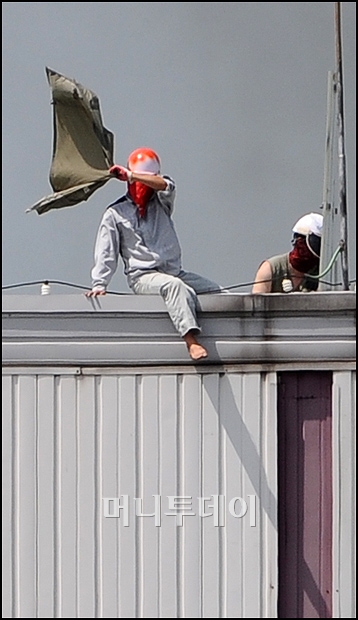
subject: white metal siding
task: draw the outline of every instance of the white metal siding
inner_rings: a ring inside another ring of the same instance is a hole
[[[342,618],[356,618],[356,612],[356,376],[355,372],[335,372],[333,376],[333,493],[334,500],[333,507],[333,617]]]
[[[276,464],[276,373],[203,373],[155,372],[117,375],[104,369],[98,374],[77,375],[65,368],[56,375],[36,374],[29,369],[23,375],[10,374],[3,377],[4,463],[3,503],[5,539],[3,545],[4,577],[4,617],[188,617],[207,617],[255,618],[276,616],[277,583]],[[198,497],[225,495],[225,527],[214,527],[213,516],[198,517]],[[130,495],[130,527],[123,527],[123,518],[104,518],[101,498]],[[229,500],[239,496],[248,501],[249,495],[256,495],[257,509],[256,527],[251,527],[249,515],[235,519],[228,511]],[[177,527],[175,517],[169,515],[167,495],[191,496],[194,516],[183,516],[184,527]],[[135,517],[133,509],[134,497],[143,498],[143,513],[154,512],[154,495],[161,495],[161,527],[155,527],[154,517]]]

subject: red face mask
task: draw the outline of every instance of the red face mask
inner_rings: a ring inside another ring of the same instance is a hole
[[[140,147],[135,150],[129,155],[127,165],[129,169],[134,172],[156,175],[160,173],[160,159],[156,152],[147,147]],[[145,216],[148,203],[153,195],[154,191],[153,189],[139,182],[135,182],[128,185],[128,192],[134,202],[137,206],[141,217]]]
[[[318,267],[320,259],[314,255],[312,253],[307,246],[305,237],[296,237],[294,247],[289,254],[289,261],[293,268],[302,273],[307,273],[313,269],[314,267]]]
[[[137,206],[141,217],[145,216],[148,203],[150,199],[153,195],[154,191],[153,189],[147,186],[142,183],[136,182],[128,185],[128,191],[133,201]]]

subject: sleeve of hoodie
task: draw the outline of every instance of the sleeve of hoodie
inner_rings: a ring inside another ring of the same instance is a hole
[[[173,212],[174,208],[174,203],[176,195],[176,185],[174,179],[166,175],[162,175],[167,184],[166,190],[161,190],[157,192],[157,197],[161,206],[168,215],[171,216]]]
[[[100,224],[96,238],[94,254],[94,266],[91,272],[92,282],[92,288],[106,290],[109,283],[117,268],[120,249],[120,239],[119,232],[110,208],[105,213]]]

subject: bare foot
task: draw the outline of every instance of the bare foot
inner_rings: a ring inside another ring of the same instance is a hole
[[[197,360],[204,358],[208,356],[207,350],[201,345],[198,343],[194,343],[192,344],[187,344],[188,351],[191,358],[196,361]]]
[[[197,340],[195,336],[191,330],[184,337],[190,357],[196,361],[200,359],[204,358],[208,356],[208,352]]]

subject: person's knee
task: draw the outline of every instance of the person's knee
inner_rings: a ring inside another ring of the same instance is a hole
[[[179,278],[174,276],[174,277],[165,283],[161,288],[160,292],[164,300],[166,300],[170,297],[175,299],[182,296],[195,298],[195,292]]]
[[[178,278],[174,277],[173,277],[162,285],[160,288],[160,293],[164,300],[165,299],[169,299],[167,298],[174,295],[178,295],[184,283]]]

